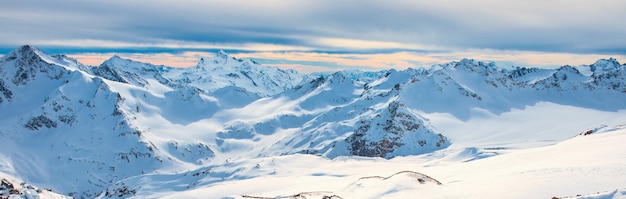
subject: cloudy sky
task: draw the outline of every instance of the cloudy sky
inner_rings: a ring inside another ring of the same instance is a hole
[[[233,0],[225,1],[105,0],[74,1],[66,0],[44,1],[20,0],[7,0],[0,3],[0,54],[4,54],[21,45],[28,44],[35,45],[47,52],[67,54],[86,64],[97,65],[114,54],[124,57],[156,64],[185,67],[195,65],[199,58],[211,56],[218,49],[223,49],[231,55],[242,58],[252,58],[264,64],[296,69],[302,72],[354,69],[372,70],[389,68],[426,67],[436,64],[468,58],[484,61],[495,61],[499,66],[509,67],[513,65],[551,67],[568,64],[573,65],[590,64],[601,58],[613,57],[624,63],[626,59],[626,0],[537,0],[517,1],[495,0],[446,0],[428,1],[410,0],[384,1],[362,0],[276,0],[254,1]]]

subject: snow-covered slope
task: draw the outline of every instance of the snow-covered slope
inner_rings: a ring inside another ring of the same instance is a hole
[[[610,126],[626,123],[626,67],[613,59],[601,60],[588,66],[565,66],[554,69],[523,68],[501,69],[494,64],[465,59],[424,69],[390,70],[375,72],[345,71],[315,76],[260,65],[252,60],[237,59],[220,51],[213,57],[201,59],[196,67],[177,68],[147,64],[114,56],[99,66],[85,66],[63,55],[47,55],[33,46],[23,46],[3,57],[0,63],[0,143],[8,149],[0,151],[0,171],[6,176],[67,195],[86,198],[166,197],[189,197],[199,194],[215,193],[219,197],[300,195],[304,197],[332,196],[354,198],[404,197],[417,193],[446,198],[478,197],[463,187],[486,185],[489,179],[511,187],[511,181],[495,179],[500,175],[515,175],[519,172],[529,172],[517,158],[545,162],[527,166],[536,170],[565,167],[548,162],[550,153],[568,155],[589,150],[612,154],[610,158],[621,158],[620,146],[603,138],[604,134],[569,139],[581,132],[604,124]],[[612,178],[606,178],[609,183],[578,190],[583,194],[626,188]],[[570,181],[550,194],[525,196],[564,196],[580,194],[570,191],[581,184]],[[603,172],[624,166],[598,156],[600,163],[583,168]],[[623,141],[622,130],[616,128],[605,136]],[[520,190],[530,187],[529,182],[518,189],[502,189],[524,196]],[[281,182],[283,186],[257,186],[265,181]],[[586,139],[592,144],[569,144]],[[528,174],[513,178],[526,182]],[[504,196],[504,191],[494,191],[493,196]],[[476,169],[477,173],[463,173],[464,169]],[[555,175],[540,173],[546,179]],[[562,160],[577,165],[577,160]],[[491,170],[498,171],[498,175],[487,173]],[[250,185],[235,190],[234,186]],[[582,159],[597,160],[583,155]]]
[[[625,184],[626,153],[621,146],[626,139],[626,129],[623,125],[607,128],[586,136],[574,136],[553,145],[512,152],[488,158],[465,162],[459,162],[452,160],[444,160],[431,154],[396,158],[390,160],[344,157],[331,160],[319,157],[306,155],[297,155],[261,158],[228,164],[237,167],[241,170],[239,176],[186,191],[161,191],[154,196],[165,198],[202,198],[208,195],[227,196],[233,198],[252,198],[256,197],[279,198],[298,198],[293,196],[304,198],[412,198],[417,196],[427,198],[544,198],[578,196],[588,195],[580,198],[623,198]],[[154,177],[143,182],[160,179]],[[251,168],[241,168],[244,164]],[[453,152],[449,156],[460,154]]]

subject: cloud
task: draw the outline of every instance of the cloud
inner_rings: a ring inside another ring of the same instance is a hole
[[[140,43],[142,42],[129,42],[110,40],[80,39],[69,39],[67,40],[35,40],[31,43],[34,45],[48,46],[67,47],[91,49],[155,49],[163,51],[184,51],[190,49],[202,50],[203,49],[233,49],[245,51],[305,51],[313,49],[311,48],[276,44],[258,43],[221,43],[199,42],[186,41],[168,40],[158,40],[150,42]]]
[[[373,1],[292,1],[282,0],[258,1],[142,1],[95,1],[91,2],[64,0],[49,2],[25,0],[5,2],[0,10],[0,26],[5,27],[0,35],[0,45],[16,45],[44,40],[105,41],[159,45],[163,41],[175,41],[223,44],[258,44],[314,48],[321,51],[343,49],[332,40],[353,44],[352,48],[364,48],[357,43],[345,41],[374,41],[380,46],[404,48],[434,46],[446,49],[484,49],[587,53],[626,52],[626,27],[620,25],[626,14],[620,9],[626,7],[626,2],[618,0],[585,1],[581,0],[563,1],[528,1],[520,2],[479,0],[457,1],[448,0],[436,1],[417,1],[403,0],[391,2]],[[98,47],[98,43],[84,42],[91,47]],[[371,42],[363,46],[371,46]]]
[[[93,63],[114,53],[142,60],[183,67],[195,64],[197,56],[184,54],[191,52],[212,52],[216,49],[225,49],[240,56],[251,57],[284,67],[291,65],[302,70],[316,70],[356,68],[369,69],[418,67],[458,60],[465,57],[523,65],[528,64],[541,66],[589,63],[596,59],[611,56],[619,58],[626,54],[626,26],[622,26],[626,13],[622,10],[626,5],[626,0],[575,0],[565,1],[555,0],[507,1],[473,0],[461,1],[451,0],[429,1],[400,0],[391,2],[379,1],[332,1],[328,0],[310,1],[273,0],[263,1],[204,1],[198,0],[176,1],[157,0],[149,1],[87,1],[69,0],[47,1],[22,0],[4,2],[0,9],[0,48],[12,48],[25,44],[32,44],[59,52],[67,51]]]
[[[414,44],[410,44],[394,42],[383,41],[365,40],[352,39],[338,38],[316,38],[318,39],[313,39],[313,43],[316,45],[325,47],[333,49],[358,50],[372,50],[391,49],[414,50],[433,50],[437,48],[433,46],[429,46]]]

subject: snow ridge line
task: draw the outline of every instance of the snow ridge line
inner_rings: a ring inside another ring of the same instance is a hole
[[[334,192],[326,191],[312,191],[310,192],[302,192],[300,193],[287,196],[267,197],[260,196],[242,195],[243,198],[263,199],[271,199],[284,198],[299,199],[303,198],[306,199],[308,194],[308,196],[317,195],[323,195],[321,199],[343,199],[343,198],[337,195],[325,195],[327,194],[331,194]]]
[[[429,176],[418,172],[410,171],[402,171],[395,173],[387,177],[377,176],[372,176],[362,177],[357,180],[358,183],[358,180],[371,179],[376,179],[387,180],[401,174],[407,174],[412,177],[416,177],[418,182],[422,183],[422,184],[426,183],[419,177],[422,177],[432,181],[436,182],[437,185],[441,185],[443,184],[439,181]]]

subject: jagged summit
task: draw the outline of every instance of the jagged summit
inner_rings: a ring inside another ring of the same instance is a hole
[[[13,51],[22,52],[40,52],[40,50],[36,47],[32,45],[24,45],[20,47],[19,47]]]
[[[54,64],[63,66],[74,65],[80,65],[75,59],[68,57],[64,55],[50,55],[44,52],[35,46],[33,45],[23,45],[13,50],[3,57],[3,60],[8,61],[12,61],[16,59],[20,58],[20,62],[25,63],[36,63],[42,61],[49,64]]]
[[[15,49],[2,58],[4,59],[2,60],[8,61],[12,61],[18,58],[20,58],[21,62],[29,63],[34,63],[41,60],[44,60],[43,56],[47,56],[46,54],[41,52],[39,49],[34,46],[30,45],[25,45]]]
[[[624,67],[626,67],[622,65],[614,58],[610,58],[608,59],[601,59],[597,60],[594,64],[590,65],[592,73],[593,72],[604,72],[619,69]]]
[[[216,54],[217,57],[220,57],[225,58],[229,56],[224,50],[220,49]]]
[[[72,71],[78,70],[83,65],[72,59],[69,59],[65,56],[51,56],[30,45],[24,45],[14,50],[2,58],[0,62],[3,65],[0,71],[5,73],[5,84],[10,81],[16,86],[25,85],[31,81],[38,81],[38,82],[61,79],[67,76]]]
[[[131,61],[133,60],[123,58],[117,55],[113,55],[113,56],[106,60],[101,64],[99,65],[102,67],[121,67],[125,65],[128,65],[128,63],[133,62],[135,62],[136,61]],[[136,62],[136,63],[140,63],[138,62]]]
[[[220,66],[229,67],[237,66],[240,65],[238,64],[247,60],[239,59],[238,59],[229,55],[223,50],[222,51],[221,49],[217,51],[213,57],[204,58],[204,57],[199,60],[197,66],[196,64],[196,68],[208,68],[206,69],[215,68]]]
[[[131,69],[136,70],[148,70],[159,69],[168,66],[159,66],[148,63],[146,63],[125,58],[123,58],[118,55],[113,55],[113,56],[103,62],[99,67],[106,67],[119,68],[122,70],[127,70]]]
[[[12,51],[13,52],[8,54],[19,53],[25,55],[26,55],[34,53],[38,53],[42,52],[35,46],[31,45],[25,45],[21,46]]]
[[[101,65],[115,65],[115,63],[126,62],[132,61],[133,60],[123,58],[116,54],[115,54],[108,59],[104,61]]]
[[[483,73],[487,74],[496,72],[501,69],[493,62],[489,62],[477,61],[473,59],[464,58],[459,61],[454,61],[447,63],[441,64],[437,64],[430,67],[429,71],[432,72],[443,70],[463,70],[469,72],[474,72]]]
[[[49,65],[53,65],[60,66],[66,69],[74,71],[84,66],[83,64],[79,63],[76,59],[68,57],[64,55],[50,55],[45,53],[35,46],[31,45],[24,45],[13,50],[6,55],[2,57],[2,62],[14,62],[14,66],[32,67],[36,65],[40,67],[43,66],[40,64]]]

